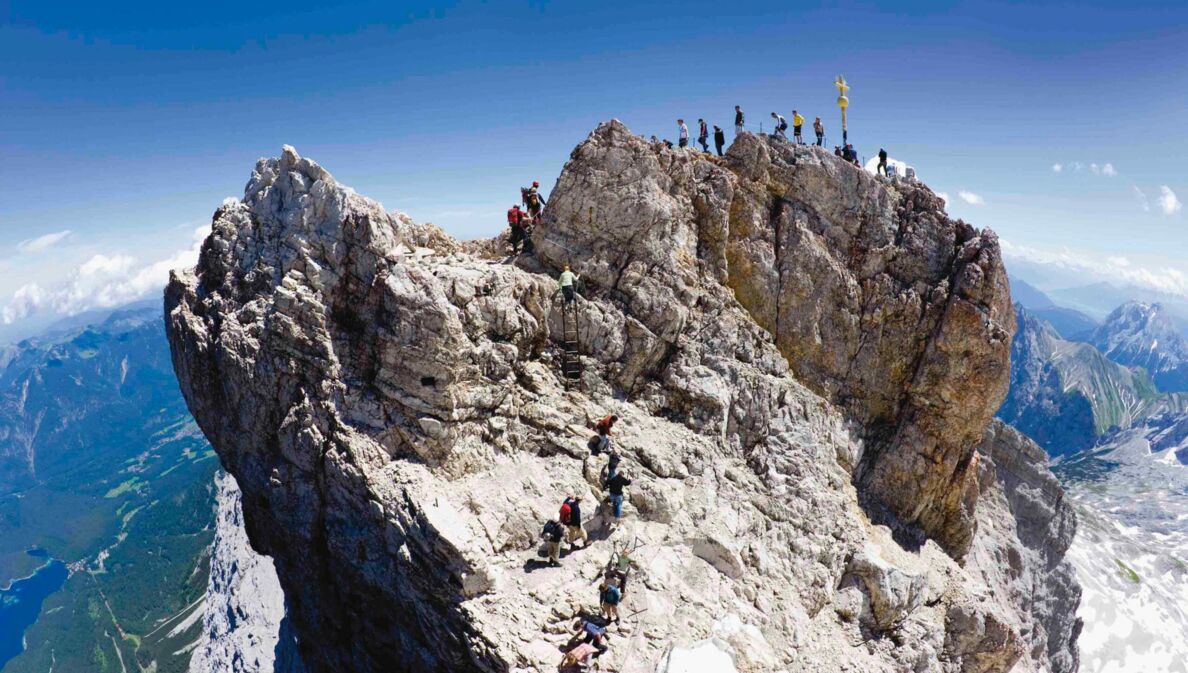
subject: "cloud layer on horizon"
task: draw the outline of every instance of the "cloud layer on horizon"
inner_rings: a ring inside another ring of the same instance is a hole
[[[1125,256],[1111,256],[1100,258],[1066,249],[1054,252],[1015,244],[1003,239],[1001,243],[1003,254],[1008,262],[1013,259],[1054,267],[1087,277],[1086,282],[1106,281],[1125,286],[1129,285],[1178,296],[1188,299],[1188,274],[1185,270],[1168,267],[1154,269],[1136,265]]]
[[[45,287],[37,283],[28,283],[18,288],[0,312],[0,319],[4,324],[9,325],[41,313],[50,312],[65,316],[75,315],[93,309],[114,308],[146,297],[153,292],[163,288],[172,269],[191,267],[196,264],[202,242],[210,232],[210,225],[196,229],[191,247],[176,252],[167,258],[146,264],[139,264],[135,258],[124,254],[96,254],[72,270],[64,283],[51,287]],[[42,249],[59,242],[60,238],[45,245]]]

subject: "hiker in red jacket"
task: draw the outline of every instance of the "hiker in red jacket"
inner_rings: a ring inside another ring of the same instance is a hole
[[[524,225],[526,213],[520,209],[519,203],[508,210],[507,217],[510,229],[509,238],[513,254],[518,254],[521,244],[525,241],[526,235],[526,231]]]

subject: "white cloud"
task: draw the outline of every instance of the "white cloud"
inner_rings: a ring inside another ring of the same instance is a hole
[[[17,246],[18,250],[25,253],[40,253],[50,248],[69,237],[73,233],[69,230],[65,230],[48,234],[32,239],[21,241]]]
[[[1078,172],[1082,171],[1083,167],[1082,163],[1073,161],[1068,164],[1068,165],[1073,171]]]
[[[1001,243],[1004,256],[1037,264],[1052,266],[1096,280],[1105,280],[1124,285],[1132,285],[1188,298],[1188,275],[1183,270],[1170,267],[1150,268],[1135,265],[1129,258],[1117,256],[1098,258],[1066,249],[1056,252],[1015,245],[1004,239]]]
[[[1174,191],[1164,184],[1160,189],[1161,194],[1157,201],[1164,214],[1171,215],[1181,212],[1183,204],[1178,198]]]
[[[936,195],[946,203],[946,205],[949,203],[950,199],[949,195],[944,192],[936,192]]]
[[[1102,175],[1109,177],[1113,177],[1117,175],[1117,171],[1115,169],[1112,164],[1107,162],[1101,169]]]
[[[1062,173],[1064,166],[1060,163],[1054,163],[1051,167],[1051,171],[1055,173]]]
[[[91,309],[112,308],[146,297],[163,289],[171,269],[192,266],[196,263],[202,242],[210,231],[210,226],[197,229],[191,246],[159,261],[139,266],[134,258],[123,254],[95,255],[73,270],[67,280],[59,286],[47,288],[35,283],[26,284],[15,291],[10,301],[0,312],[0,319],[6,324],[11,324],[37,313],[48,311],[65,315],[74,315]]]
[[[970,205],[985,205],[985,201],[983,197],[975,193],[961,189],[958,193],[958,197]]]
[[[1100,167],[1095,163],[1090,163],[1089,166],[1091,172],[1095,174],[1100,174]]]

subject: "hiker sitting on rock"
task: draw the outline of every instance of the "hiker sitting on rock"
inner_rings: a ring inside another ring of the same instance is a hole
[[[579,644],[569,651],[565,653],[561,662],[558,667],[562,669],[576,666],[582,668],[583,670],[587,668],[591,659],[600,652],[593,644],[584,642]]]

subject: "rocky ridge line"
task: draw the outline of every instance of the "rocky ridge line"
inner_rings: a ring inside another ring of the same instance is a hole
[[[743,134],[725,160],[651,144],[609,121],[578,146],[552,192],[548,213],[535,238],[540,255],[512,267],[483,257],[484,245],[460,245],[338,185],[326,171],[293,151],[258,164],[243,198],[220,207],[197,269],[175,274],[166,293],[167,318],[178,376],[195,416],[244,490],[244,514],[253,546],[275,558],[310,670],[531,671],[555,669],[573,615],[591,607],[595,580],[615,544],[641,542],[642,574],[603,666],[650,673],[675,652],[702,644],[729,653],[738,671],[1075,671],[1075,626],[1066,607],[1080,596],[1062,555],[1075,525],[1033,444],[986,426],[1005,389],[1012,315],[995,237],[948,219],[926,187],[883,182],[819,151]],[[606,410],[623,418],[619,448],[633,477],[627,523],[606,538],[601,511],[587,525],[597,542],[568,556],[565,568],[530,571],[540,525],[567,492],[598,498],[598,460],[585,456],[583,423]],[[550,273],[572,259],[587,283],[578,305],[585,369],[579,389],[565,389],[555,366],[560,301]]]

